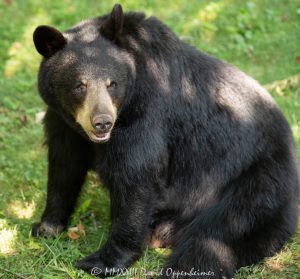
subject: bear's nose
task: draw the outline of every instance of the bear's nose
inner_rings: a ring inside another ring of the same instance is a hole
[[[112,119],[110,115],[99,115],[92,118],[92,125],[97,132],[105,133],[109,131],[112,126]]]

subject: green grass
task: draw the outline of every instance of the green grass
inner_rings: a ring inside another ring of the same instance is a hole
[[[105,241],[109,227],[109,200],[106,192],[99,187],[99,183],[93,174],[89,176],[77,209],[71,220],[70,227],[82,223],[87,234],[74,241],[65,232],[56,239],[34,239],[30,237],[31,224],[39,219],[45,203],[47,170],[46,150],[43,145],[43,136],[42,125],[35,121],[36,112],[44,111],[45,107],[38,95],[36,85],[36,76],[40,57],[36,54],[32,41],[32,32],[38,24],[51,24],[62,30],[85,18],[99,15],[112,10],[109,1],[33,0],[14,0],[0,2],[0,128],[0,278],[91,278],[90,276],[77,271],[73,266],[78,259],[97,249]],[[298,0],[281,1],[277,0],[244,1],[240,0],[209,1],[185,0],[160,0],[148,1],[129,0],[120,2],[126,10],[143,10],[148,15],[156,15],[172,28],[182,39],[204,50],[237,66],[257,79],[263,84],[271,83],[276,80],[283,80],[300,73],[300,65],[296,63],[296,57],[300,55],[300,4]],[[280,253],[258,265],[241,269],[235,278],[299,278],[300,270],[300,227],[298,232]],[[272,90],[273,95],[291,124],[298,146],[300,146],[300,81],[291,86],[283,84],[279,90]],[[161,249],[148,249],[143,257],[135,266],[150,271],[156,271],[161,267],[168,251]],[[136,275],[137,278],[151,278],[151,276]]]

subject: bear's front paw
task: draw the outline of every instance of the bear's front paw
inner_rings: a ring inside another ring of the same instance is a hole
[[[62,225],[58,225],[52,224],[45,222],[40,222],[42,223],[37,223],[33,224],[32,229],[32,236],[37,237],[41,237],[39,236],[46,237],[54,237],[56,236],[64,230],[66,228]]]
[[[85,271],[92,275],[103,278],[108,277],[119,275],[122,275],[124,271],[125,273],[125,268],[108,267],[103,261],[100,257],[100,256],[99,252],[96,252],[92,254],[79,261],[76,265],[77,268]]]

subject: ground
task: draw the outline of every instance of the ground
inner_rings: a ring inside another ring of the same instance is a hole
[[[93,278],[76,270],[73,266],[77,260],[100,247],[106,238],[109,226],[109,201],[106,191],[99,187],[99,183],[93,173],[89,176],[77,209],[71,220],[71,230],[61,235],[56,239],[34,239],[30,237],[30,229],[33,221],[38,221],[45,203],[47,170],[46,150],[43,144],[43,132],[37,114],[46,110],[38,95],[36,76],[40,58],[36,53],[32,41],[32,32],[38,24],[51,24],[62,30],[84,18],[96,16],[110,11],[112,3],[108,1],[34,0],[5,0],[0,2],[0,23],[1,29],[0,52],[0,216],[0,278]],[[173,29],[182,39],[211,54],[234,64],[255,78],[269,89],[291,124],[298,146],[298,155],[300,155],[300,78],[298,74],[300,70],[300,4],[298,0],[281,1],[277,0],[258,0],[254,1],[232,0],[215,1],[179,0],[152,1],[120,0],[125,10],[143,10],[148,15],[156,15]],[[235,278],[241,279],[268,278],[299,278],[300,270],[300,226],[298,232],[278,255],[252,267],[244,268],[237,273]],[[148,248],[144,256],[124,278],[154,278],[154,273],[161,267],[168,250]],[[134,271],[141,273],[135,276]]]

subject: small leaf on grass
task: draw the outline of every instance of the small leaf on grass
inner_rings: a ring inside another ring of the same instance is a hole
[[[85,228],[84,228],[83,224],[79,223],[77,226],[78,229],[80,233],[84,236],[86,236]]]
[[[296,63],[300,65],[300,55],[299,55],[297,56],[296,57]]]
[[[72,240],[76,240],[80,238],[80,235],[78,234],[73,230],[70,230],[74,228],[72,228],[70,228],[68,232],[69,239],[70,237]]]
[[[289,16],[286,14],[285,14],[281,16],[281,21],[284,22],[289,20]]]
[[[75,232],[79,232],[79,230],[77,226],[76,227],[72,227],[68,228],[68,231]]]
[[[73,240],[79,239],[82,236],[86,236],[86,234],[84,226],[80,223],[75,227],[72,227],[68,229],[68,236]]]
[[[12,0],[4,0],[4,3],[9,6],[10,5],[12,4]]]
[[[35,122],[37,123],[41,123],[45,115],[45,112],[43,111],[36,113],[35,118]]]
[[[26,125],[28,121],[27,116],[23,114],[21,115],[20,115],[19,119],[22,125]]]

